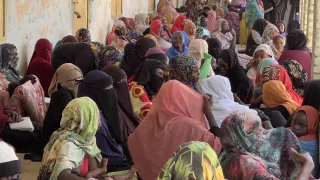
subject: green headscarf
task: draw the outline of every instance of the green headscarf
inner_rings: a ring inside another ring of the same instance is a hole
[[[271,58],[266,58],[264,59],[258,64],[258,68],[257,69],[259,73],[262,73],[264,68],[271,65],[278,64],[278,63],[275,59]]]
[[[96,140],[95,135],[100,125],[99,114],[99,110],[97,106],[94,101],[87,97],[81,97],[73,100],[67,105],[62,114],[62,118],[60,124],[60,128],[53,133],[50,140],[44,149],[44,153],[42,162],[40,170],[40,176],[45,173],[51,173],[50,180],[56,180],[61,172],[66,169],[70,169],[72,170],[78,167],[83,160],[85,155],[97,158],[99,160],[101,160],[101,155],[99,150],[96,144]]]
[[[189,179],[204,180],[208,179],[217,180],[224,180],[222,169],[218,160],[218,158],[211,146],[206,143],[202,142],[191,141],[187,143],[182,144],[174,154],[168,161],[157,179],[160,180],[165,180],[178,179],[185,180]]]

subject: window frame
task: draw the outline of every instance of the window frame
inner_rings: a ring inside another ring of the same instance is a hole
[[[0,9],[3,9],[3,11],[0,15],[0,19],[1,18],[3,22],[4,23],[0,24],[0,29],[1,27],[2,31],[0,31],[0,41],[2,41],[6,40],[6,0],[0,0]]]
[[[115,1],[116,7],[115,14],[112,13],[112,9],[111,10],[111,17],[122,17],[123,11],[123,0],[115,0],[111,0],[111,9],[112,7],[112,3]],[[119,8],[118,7],[119,1],[121,3],[121,7]],[[117,11],[120,9],[120,13]]]

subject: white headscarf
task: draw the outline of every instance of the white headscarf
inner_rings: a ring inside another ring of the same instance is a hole
[[[261,50],[265,52],[265,53],[269,55],[274,59],[274,57],[275,59],[274,54],[271,48],[268,44],[262,44],[260,45],[256,48],[254,52],[253,57],[254,59],[255,54],[257,51],[261,51]]]
[[[143,33],[148,27],[148,26],[145,21],[148,17],[149,20],[149,18],[148,14],[140,13],[141,14],[137,14],[135,17],[135,19],[137,23],[136,28],[139,32]]]
[[[218,75],[214,76],[212,76],[200,82],[201,87],[204,92],[212,95],[213,99],[212,112],[214,115],[216,121],[219,126],[220,127],[224,119],[233,112],[239,110],[249,110],[249,107],[244,105],[240,105],[239,103],[235,102],[234,101],[233,92],[232,94],[230,82],[228,78]]]
[[[0,140],[0,163],[4,163],[16,160],[18,160],[18,157],[17,157],[13,148],[3,141]]]
[[[205,40],[201,39],[194,39],[196,40],[192,40],[188,48],[189,48],[188,51],[188,55],[189,55],[196,59],[199,65],[200,62],[200,64],[199,68],[201,65],[201,61],[203,57],[203,53],[208,53],[208,44]]]
[[[269,45],[272,44],[273,39],[271,39],[271,34],[273,30],[275,30],[279,32],[278,28],[274,25],[270,23],[269,23],[264,30],[262,37],[262,43],[265,43]]]

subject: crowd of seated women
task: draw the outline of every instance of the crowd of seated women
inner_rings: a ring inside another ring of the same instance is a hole
[[[24,159],[42,162],[37,180],[78,180],[82,179],[115,180],[135,179],[152,180],[239,179],[319,179],[319,136],[320,80],[312,80],[311,58],[313,54],[307,44],[306,34],[293,21],[286,32],[284,22],[272,24],[264,19],[260,4],[255,1],[247,2],[246,15],[243,9],[209,7],[199,1],[187,0],[186,5],[177,9],[167,0],[160,0],[157,10],[158,14],[137,14],[134,18],[122,17],[117,20],[112,30],[107,36],[106,44],[94,41],[86,28],[79,29],[76,34],[63,37],[54,48],[48,39],[42,38],[36,42],[34,52],[24,75],[17,70],[18,58],[17,48],[12,44],[0,44],[0,51],[0,160],[0,179],[18,179],[22,171],[20,162],[14,153],[25,153]],[[240,50],[237,44],[245,42],[247,48]],[[23,128],[30,119],[32,130]],[[20,125],[17,130],[13,125]],[[45,102],[50,97],[50,103]]]

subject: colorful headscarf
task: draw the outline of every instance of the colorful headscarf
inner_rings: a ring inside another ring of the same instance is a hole
[[[13,82],[18,82],[22,77],[16,69],[19,58],[18,59],[18,54],[15,54],[16,58],[16,59],[12,61],[11,62],[10,57],[13,53],[13,51],[17,49],[15,45],[6,43],[0,45],[0,72],[5,76],[8,81]]]
[[[182,37],[184,41],[184,43],[183,52],[181,54],[187,54],[188,52],[188,48],[189,42],[187,34],[183,31],[175,31],[177,32],[173,33],[171,38],[172,40],[173,41],[176,35],[180,34]],[[179,55],[180,55],[180,54],[173,46],[169,48],[166,52],[167,55],[169,59],[171,59],[176,56]]]
[[[147,29],[149,25],[147,23],[146,25],[146,20],[147,18],[149,22],[149,18],[148,14],[140,13],[141,14],[136,14],[135,19],[137,23],[136,28],[136,29],[142,33]]]
[[[187,35],[189,40],[190,41],[194,40],[196,37],[196,33],[195,35],[196,31],[196,26],[191,20],[187,20],[186,25],[185,23],[184,31]],[[194,34],[191,34],[191,30],[189,29],[193,29]]]
[[[266,58],[264,59],[258,64],[258,68],[257,68],[259,73],[262,73],[264,68],[268,66],[274,65],[279,63],[274,59],[272,58]]]
[[[187,19],[186,16],[180,15],[175,21],[175,22],[172,28],[171,27],[171,32],[172,34],[177,31],[182,31],[184,30],[184,26],[186,25],[182,24],[182,21]]]
[[[89,30],[85,28],[80,28],[82,29],[79,29],[76,33],[75,37],[77,38],[79,42],[91,42],[91,34]]]
[[[219,41],[220,41],[222,45],[222,49],[224,50],[225,49],[229,49],[230,47],[233,36],[229,33],[224,34],[221,32],[222,28],[223,21],[224,22],[229,23],[224,19],[219,19],[217,22],[216,27],[212,36],[213,37],[219,39]]]
[[[277,80],[271,80],[263,84],[262,89],[262,98],[265,105],[270,108],[274,108],[280,106],[284,106],[287,110],[290,115],[292,115],[294,112],[299,106],[292,98],[290,94],[287,92],[286,88],[282,82]]]
[[[312,140],[317,140],[318,138],[319,120],[319,111],[313,107],[311,106],[300,106],[296,111],[296,113],[300,111],[303,111],[306,115],[307,122],[308,126],[307,125],[308,133],[309,134],[302,136],[298,137],[299,140],[307,140],[305,141]]]
[[[246,8],[246,13],[247,15],[245,21],[246,19],[246,24],[249,29],[252,29],[254,24],[256,20],[260,18],[264,19],[264,15],[261,11],[258,5],[256,0],[248,0],[248,2]]]
[[[106,65],[109,61],[110,63],[108,64],[111,64],[118,63],[122,61],[122,54],[116,47],[112,46],[103,46],[103,47],[100,52],[98,56],[99,60],[99,69],[103,69]]]
[[[160,49],[155,47],[156,48],[151,48],[147,51],[145,55],[146,59],[155,59],[162,62],[167,65],[168,65],[169,61],[168,57],[167,56],[164,51]]]
[[[188,179],[207,180],[224,180],[223,172],[221,167],[217,156],[214,150],[208,144],[203,142],[191,141],[192,142],[185,143],[181,145],[174,154],[168,161],[160,174],[157,179],[160,180]]]
[[[87,97],[79,98],[73,100],[67,105],[62,114],[62,117],[59,129],[53,133],[50,140],[44,149],[44,153],[40,170],[40,176],[47,173],[51,173],[50,180],[56,180],[61,172],[66,169],[73,170],[78,167],[83,160],[86,155],[97,158],[97,160],[101,161],[101,156],[100,151],[96,144],[96,140],[95,136],[98,129],[100,125],[99,114],[99,110],[97,106],[94,101]]]
[[[159,32],[159,26],[162,25],[162,21],[158,19],[155,19],[157,20],[153,20],[151,23],[150,28],[151,33],[156,36],[161,36],[161,34]]]
[[[209,12],[208,10],[208,18],[207,16],[208,22],[207,29],[209,30],[211,34],[214,32],[216,26],[217,20],[216,21],[217,17],[216,12],[214,10],[210,10]]]
[[[302,166],[298,160],[293,157],[290,148],[294,148],[299,152],[300,150],[298,141],[294,134],[289,130],[284,128],[277,128],[269,130],[265,130],[262,126],[261,120],[256,111],[250,110],[240,110],[242,111],[237,111],[228,116],[223,122],[221,126],[221,134],[220,139],[222,143],[223,147],[227,154],[220,161],[223,169],[225,173],[226,179],[278,179],[276,178],[285,179],[296,179]]]
[[[280,56],[280,55],[277,49],[275,48],[272,37],[271,36],[273,30],[274,32],[274,30],[278,32],[279,35],[279,31],[278,28],[274,25],[270,23],[266,26],[266,27],[263,33],[262,38],[262,43],[268,44],[271,48],[275,56],[278,56],[274,58],[278,59]]]
[[[294,60],[286,60],[282,65],[287,72],[292,82],[293,88],[293,90],[297,92],[302,98],[304,94],[304,89],[308,79],[306,70],[304,69],[300,63]]]

